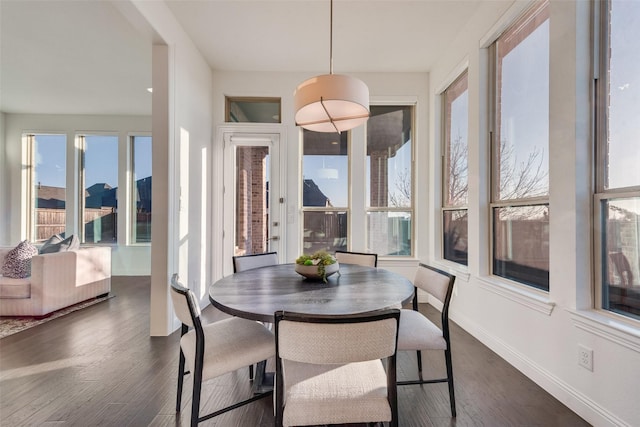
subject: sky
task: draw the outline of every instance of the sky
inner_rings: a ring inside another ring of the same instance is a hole
[[[610,99],[611,103],[610,142],[610,154],[609,188],[617,188],[635,185],[640,185],[640,45],[639,29],[640,25],[640,1],[620,0],[613,3],[611,20],[613,29],[611,47]]]
[[[87,135],[85,139],[85,183],[87,188],[96,183],[106,183],[113,188],[118,187],[118,157],[117,153],[118,143],[118,137],[109,135]],[[66,134],[41,134],[35,136],[36,144],[36,181],[47,186],[66,187]],[[151,176],[151,137],[145,136],[135,136],[136,152],[142,155],[135,155],[135,162],[134,166],[136,174],[135,180]]]

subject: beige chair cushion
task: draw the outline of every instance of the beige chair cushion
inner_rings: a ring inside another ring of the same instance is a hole
[[[250,320],[234,317],[215,322],[207,325],[203,325],[205,340],[203,371],[203,381],[259,362],[275,356],[275,350],[274,335],[261,324]],[[195,358],[196,334],[193,328],[181,338],[180,344],[185,356],[187,365],[193,373]]]
[[[369,255],[350,253],[340,252],[336,252],[335,257],[339,263],[353,264],[365,266],[375,267],[376,259],[375,255]]]
[[[352,363],[344,365],[315,365],[283,360],[285,388],[283,423],[286,426],[324,424],[361,423],[391,420],[391,411],[387,398],[387,378],[382,362],[378,360]]]
[[[385,319],[373,322],[328,324],[296,322],[284,320],[279,323],[279,352],[281,358],[299,362],[323,364],[341,364],[366,360],[382,359],[390,356],[395,353],[395,338],[397,325],[395,319]]]
[[[398,351],[407,350],[446,350],[447,345],[440,328],[439,328],[422,314],[416,311],[402,308],[400,316],[400,324],[398,334]]]

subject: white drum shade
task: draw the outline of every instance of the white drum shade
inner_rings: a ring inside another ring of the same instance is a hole
[[[369,91],[367,85],[359,79],[347,75],[327,74],[310,78],[299,85],[294,93],[295,119],[296,124],[308,130],[319,132],[342,132],[358,126],[366,122],[369,117]]]

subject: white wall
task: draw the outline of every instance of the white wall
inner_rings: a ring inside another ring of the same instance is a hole
[[[121,9],[133,21],[139,22],[141,16],[157,35],[153,52],[153,71],[154,99],[153,103],[154,175],[153,211],[161,211],[160,218],[154,213],[151,291],[151,335],[167,335],[178,327],[169,299],[169,279],[174,272],[179,274],[181,282],[195,292],[203,305],[208,303],[207,285],[211,282],[210,268],[212,248],[217,248],[221,244],[211,240],[211,206],[209,197],[213,106],[212,108],[212,75],[209,67],[164,3],[133,0],[135,10]]]
[[[2,175],[5,183],[2,187],[7,189],[7,204],[3,204],[0,217],[5,220],[4,224],[11,224],[4,233],[0,235],[0,245],[14,245],[26,237],[27,230],[25,206],[26,202],[22,177],[24,160],[22,156],[22,137],[24,133],[65,133],[67,138],[67,159],[73,159],[67,163],[67,182],[73,182],[77,173],[77,157],[74,144],[76,134],[84,132],[104,132],[117,134],[119,139],[119,151],[120,167],[118,173],[119,200],[121,204],[127,200],[123,190],[127,188],[127,168],[126,170],[129,137],[130,133],[149,133],[151,129],[151,116],[104,116],[82,115],[50,115],[4,114],[4,122],[6,150],[2,152],[7,156]],[[127,245],[121,243],[112,246],[112,275],[150,275],[150,245]],[[77,233],[81,225],[78,218],[71,216],[67,222],[73,224],[71,233]],[[68,194],[68,198],[78,197],[74,194]],[[119,226],[121,232],[124,228]]]
[[[8,177],[8,172],[5,160],[6,156],[5,151],[6,151],[5,130],[5,114],[0,111],[0,224],[9,224],[9,200],[7,195]],[[0,244],[4,244],[7,240],[7,236],[9,232],[8,227],[0,227]]]
[[[497,280],[488,275],[489,236],[488,231],[489,148],[486,127],[486,84],[487,46],[527,3],[516,3],[494,27],[469,25],[453,43],[447,55],[431,71],[430,105],[439,106],[438,90],[445,88],[466,63],[469,70],[469,180],[469,269],[461,268],[440,260],[439,264],[458,273],[457,287],[450,311],[452,319],[592,424],[600,426],[618,425],[625,426],[640,425],[640,406],[638,402],[640,371],[640,333],[637,323],[623,323],[591,309],[591,274],[590,179],[591,152],[590,117],[592,106],[590,96],[590,53],[589,2],[552,1],[550,24],[551,55],[550,61],[550,291],[547,295]],[[429,163],[430,169],[439,170],[438,115],[435,110],[431,115],[432,156]],[[429,185],[434,202],[427,219],[437,231],[440,182],[435,176]],[[578,365],[578,344],[594,349],[594,372]],[[436,244],[431,247],[432,257],[439,258]],[[497,5],[483,3],[482,11]]]

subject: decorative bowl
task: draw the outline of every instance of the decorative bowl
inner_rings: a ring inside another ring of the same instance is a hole
[[[323,280],[322,276],[318,272],[318,266],[314,265],[306,266],[308,265],[295,264],[295,271],[299,274],[311,280]],[[327,265],[325,267],[325,277],[329,277],[335,273],[339,270],[339,265],[337,261],[333,264]]]

